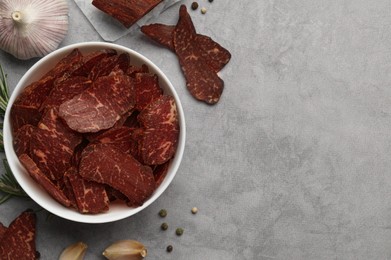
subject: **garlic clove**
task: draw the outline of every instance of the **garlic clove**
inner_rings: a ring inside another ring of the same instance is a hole
[[[147,250],[143,244],[135,240],[121,240],[114,243],[108,247],[104,250],[103,254],[107,259],[112,260],[137,260],[142,259],[147,256]]]
[[[69,246],[63,250],[59,258],[59,260],[83,260],[87,249],[87,245],[86,244],[82,242],[78,242]]]
[[[37,0],[33,1],[29,0],[2,0],[0,3],[0,48],[16,57],[16,58],[25,60],[35,57],[42,57],[58,48],[59,45],[64,38],[68,31],[68,5],[67,0]]]

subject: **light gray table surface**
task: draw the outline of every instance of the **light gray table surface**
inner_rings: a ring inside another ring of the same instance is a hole
[[[143,54],[161,68],[173,84],[181,100],[186,117],[187,137],[184,156],[176,177],[162,196],[143,211],[129,218],[113,223],[92,225],[71,222],[55,216],[48,218],[45,211],[38,212],[36,244],[42,259],[56,259],[65,246],[82,240],[89,245],[86,259],[103,259],[101,253],[106,246],[118,239],[135,239],[145,243],[149,252],[148,259],[210,260],[219,259],[391,259],[391,2],[387,0],[368,1],[360,0],[286,0],[228,1],[216,0],[211,4],[205,0],[199,0],[200,6],[206,6],[208,11],[204,16],[198,11],[191,13],[197,32],[210,36],[232,52],[232,60],[219,74],[225,82],[224,92],[218,105],[209,106],[192,98],[187,90],[177,59],[172,52],[153,44],[138,31],[120,38],[115,43],[129,47]],[[69,0],[70,12],[70,31],[60,46],[89,41],[103,41],[73,1]],[[11,90],[37,59],[22,62],[1,51],[0,62],[6,70]],[[6,225],[26,208],[38,208],[34,202],[14,198],[0,206],[0,221]],[[159,16],[157,22],[174,24],[178,18],[178,4]],[[167,208],[169,215],[163,221],[157,214],[161,208]],[[175,227],[184,227],[184,236],[178,237],[174,234]],[[160,231],[160,225],[165,220],[170,226],[168,231]],[[192,215],[189,210],[195,206],[199,208],[198,215]],[[174,251],[166,254],[165,247],[171,243]],[[189,7],[192,1],[185,0],[185,4]]]

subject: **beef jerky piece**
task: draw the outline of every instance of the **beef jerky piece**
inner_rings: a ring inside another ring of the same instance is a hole
[[[171,160],[170,160],[165,163],[160,165],[157,165],[153,171],[154,176],[156,183],[156,187],[160,186],[161,182],[162,183],[166,176],[168,172],[168,170]]]
[[[59,113],[60,117],[62,117],[70,128],[81,133],[95,132],[112,127],[122,116],[133,108],[134,104],[134,88],[132,80],[129,76],[125,75],[121,70],[115,70],[110,75],[98,78],[92,85],[92,86],[80,94],[70,100],[65,102],[60,106]]]
[[[13,141],[13,145],[15,150],[16,155],[18,156],[24,153],[30,154],[30,143],[32,136],[33,131],[37,127],[27,124],[21,127],[15,134]]]
[[[141,26],[141,32],[142,32],[150,38],[156,42],[160,44],[173,51],[175,51],[175,50],[172,39],[173,39],[173,32],[176,26],[172,25],[168,25],[156,23],[153,24],[145,25]]]
[[[49,71],[46,75],[49,75],[55,78],[59,78],[63,76],[65,74],[69,76],[70,75],[76,70],[82,66],[83,64],[83,56],[79,50],[79,49],[75,48],[68,54],[59,61],[54,67],[54,68]]]
[[[20,260],[31,260],[38,259],[37,254],[35,242],[36,234],[36,214],[32,211],[23,211],[18,217],[13,220],[4,234],[3,238],[0,241],[0,259],[3,260],[17,259]]]
[[[198,45],[196,39],[197,35],[192,22],[185,5],[181,5],[180,10],[180,16],[173,34],[173,42],[178,59],[186,80],[187,87],[193,97],[208,104],[214,104],[218,102],[224,89],[224,83],[212,69],[208,66],[208,62],[202,54],[202,51]]]
[[[43,110],[49,108],[58,107],[64,102],[72,98],[76,95],[79,94],[92,85],[92,81],[85,77],[78,76],[76,77],[71,77],[59,82],[54,82],[54,86],[46,100],[43,103],[40,109]]]
[[[1,222],[0,225],[0,241],[1,241],[7,229],[7,227],[5,227]]]
[[[169,95],[163,95],[152,102],[138,115],[138,119],[141,125],[146,128],[162,129],[169,130],[179,130],[179,124],[177,112],[177,108],[173,97]]]
[[[91,181],[86,180],[81,177],[78,173],[74,174],[67,174],[66,177],[71,185],[73,193],[75,197],[77,205],[78,211],[83,214],[89,213],[90,214],[96,214],[108,211],[109,207],[109,199],[105,189],[105,185]]]
[[[173,157],[175,153],[179,136],[179,124],[175,102],[174,98],[172,96],[164,95],[150,104],[139,114],[138,118],[140,123],[145,129],[138,139],[139,150],[142,160],[145,164],[152,165],[163,164]]]
[[[145,15],[163,0],[146,0],[142,1],[136,0],[113,0],[109,1],[103,0],[93,0],[92,3],[95,7],[116,19],[121,23],[127,28],[131,26]]]
[[[149,73],[149,69],[147,65],[143,64],[141,67],[133,65],[129,65],[128,69],[127,70],[126,74],[131,77],[134,78],[137,73]]]
[[[220,71],[229,61],[231,57],[231,55],[229,51],[213,40],[209,37],[201,34],[197,34],[195,38],[198,47],[202,50],[201,54],[207,62],[208,65],[216,72]],[[156,24],[151,24],[142,26],[141,29],[142,32],[153,40],[161,44],[167,48],[175,52],[175,48],[173,44],[173,32],[176,26],[154,23]]]
[[[30,151],[31,157],[45,175],[52,180],[61,179],[64,173],[69,167],[75,148],[82,140],[82,135],[68,128],[58,116],[58,109],[52,108],[47,110],[39,124],[37,129],[32,134],[32,138],[30,142]]]
[[[102,61],[104,58],[112,56],[117,55],[117,51],[113,49],[102,49],[104,50],[100,50],[93,52],[89,53],[83,56],[83,65],[72,73],[72,76],[81,76],[88,77],[89,74],[94,66]]]
[[[130,155],[124,153],[111,144],[91,144],[83,152],[79,168],[79,172],[82,177],[89,180],[108,185],[124,194],[129,200],[132,205],[142,205],[152,194],[155,188],[155,183],[153,174],[151,168],[143,165],[136,160]]]
[[[162,89],[160,88],[159,83],[158,77],[156,74],[144,73],[136,73],[135,76],[134,87],[135,85],[135,109],[139,111],[143,110],[146,106],[154,100],[160,97],[163,93]]]
[[[103,59],[93,67],[91,71],[88,76],[91,80],[95,80],[100,77],[109,75],[111,72],[117,68],[121,70],[125,73],[127,70],[130,64],[130,55],[127,53],[122,53],[118,55],[109,56]]]
[[[74,167],[78,168],[80,161],[82,152],[84,149],[89,143],[90,142],[86,139],[83,139],[81,143],[75,147],[73,155],[71,159],[71,165]]]
[[[68,177],[70,175],[78,174],[78,171],[76,167],[75,166],[71,166],[64,174],[64,175],[62,179],[63,185],[62,189],[61,189],[65,196],[69,199],[71,204],[70,207],[73,207],[74,209],[78,209],[76,199],[74,194],[73,189]]]
[[[123,126],[123,127],[112,128],[102,133],[94,138],[91,142],[96,143],[109,144],[113,144],[119,149],[125,153],[129,153],[132,148],[133,145],[132,134],[133,129],[128,127]]]
[[[12,129],[14,133],[21,127],[26,124],[28,124],[36,126],[38,123],[42,115],[39,110],[42,104],[49,94],[53,86],[55,78],[51,76],[47,76],[37,81],[32,83],[25,87],[21,93],[16,99],[12,106],[11,111],[11,121]]]
[[[23,154],[19,156],[19,159],[21,163],[26,169],[29,174],[39,185],[43,187],[43,189],[57,201],[68,208],[71,204],[72,203],[70,201],[60,189],[48,178],[41,171],[37,166],[37,165],[27,154]]]

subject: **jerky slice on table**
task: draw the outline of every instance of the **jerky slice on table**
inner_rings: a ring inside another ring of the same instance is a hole
[[[37,254],[35,242],[36,234],[36,216],[34,212],[29,210],[23,212],[15,219],[11,223],[4,233],[0,241],[0,259],[3,260],[17,259],[20,260],[31,260],[38,259]]]
[[[203,52],[197,43],[196,39],[197,35],[190,16],[188,13],[185,5],[181,5],[180,10],[180,16],[173,34],[173,40],[175,51],[178,57],[180,65],[186,79],[186,85],[191,94],[197,99],[205,102],[209,104],[214,104],[218,102],[222,94],[224,87],[224,81],[218,77],[217,73],[210,68],[207,61],[202,53]]]
[[[67,207],[71,205],[70,201],[60,189],[47,177],[41,171],[37,166],[35,162],[26,154],[23,154],[19,156],[20,163],[24,166],[31,177],[49,193],[55,200],[59,202],[63,205]]]
[[[151,195],[155,189],[155,183],[153,174],[151,168],[143,165],[133,158],[130,154],[126,154],[121,151],[112,144],[92,144],[84,149],[79,168],[79,173],[84,179],[106,184],[117,190],[126,196],[129,200],[131,205],[138,206],[142,205]]]
[[[95,7],[113,17],[123,24],[127,29],[131,26],[145,15],[161,2],[163,0],[142,0],[144,1],[136,0],[113,0],[109,1],[105,0],[93,0],[92,3]]]
[[[207,63],[215,72],[219,72],[230,61],[231,55],[229,51],[216,42],[211,38],[207,36],[201,34],[197,34],[195,39],[198,45],[202,50],[201,54],[207,62]],[[173,32],[175,29],[175,25],[168,25],[155,23],[153,24],[145,25],[140,28],[142,32],[153,40],[164,46],[169,49],[175,52],[173,41]]]
[[[173,157],[175,153],[179,136],[179,124],[176,105],[173,97],[168,95],[164,95],[149,104],[144,110],[140,112],[138,119],[144,130],[138,139],[139,149],[142,159],[145,164],[152,165],[163,164]]]
[[[92,86],[80,94],[60,105],[59,114],[65,121],[70,128],[81,133],[95,132],[112,127],[117,121],[121,119],[121,116],[131,110],[134,105],[134,86],[131,78],[123,73],[123,71],[118,69],[112,72],[107,76],[100,77],[93,82]]]

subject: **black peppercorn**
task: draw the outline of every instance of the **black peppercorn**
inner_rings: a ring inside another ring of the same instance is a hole
[[[173,246],[172,245],[168,245],[166,249],[168,253],[169,252],[172,252],[173,248]]]
[[[193,2],[191,5],[192,10],[196,10],[198,7],[199,6],[197,2]]]

